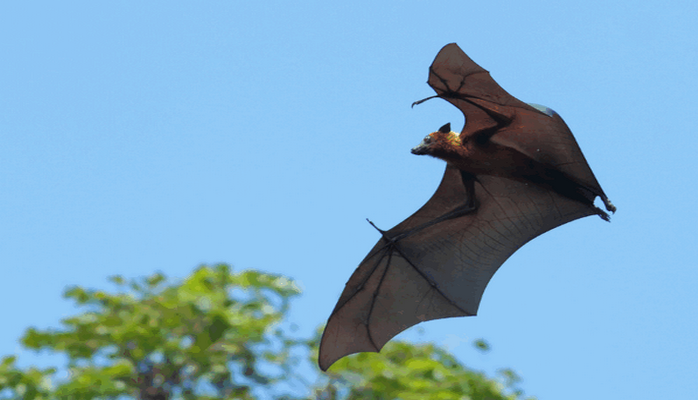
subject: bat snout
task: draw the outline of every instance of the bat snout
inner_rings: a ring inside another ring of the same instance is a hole
[[[428,134],[419,144],[411,149],[411,153],[417,155],[422,155],[429,154],[430,146],[432,139]]]
[[[423,155],[428,154],[428,146],[423,144],[421,144],[411,149],[411,153],[417,155]]]

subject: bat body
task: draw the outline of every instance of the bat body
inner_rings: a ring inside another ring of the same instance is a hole
[[[389,340],[402,331],[421,322],[440,318],[475,315],[487,284],[503,262],[525,243],[547,231],[576,219],[592,215],[608,220],[608,214],[594,205],[595,197],[600,197],[608,211],[615,212],[615,208],[600,187],[570,130],[558,114],[545,107],[523,103],[506,92],[491,78],[488,72],[476,64],[455,44],[449,44],[440,51],[430,68],[428,84],[437,92],[437,96],[448,101],[464,112],[466,123],[460,134],[451,131],[449,123],[425,138],[411,153],[440,158],[448,163],[442,181],[432,198],[413,215],[388,231],[379,230],[382,237],[352,275],[328,321],[320,343],[319,364],[323,371],[340,358],[353,353],[367,351],[378,352]]]

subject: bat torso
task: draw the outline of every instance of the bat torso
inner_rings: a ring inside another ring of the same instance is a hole
[[[554,136],[544,131],[570,131],[557,114],[549,115],[533,110],[517,109],[512,119],[494,129],[471,132],[461,134],[458,141],[453,140],[453,136],[458,134],[454,132],[435,132],[430,135],[439,143],[433,146],[430,155],[442,159],[452,166],[473,176],[487,175],[515,180],[527,184],[533,184],[572,199],[586,203],[593,203],[593,197],[590,193],[590,189],[598,185],[590,170],[581,169],[581,173],[573,174],[571,169],[564,167],[575,164],[575,159],[580,153],[559,151],[553,154],[545,150],[555,143],[536,143],[536,138]],[[512,147],[511,142],[522,144]],[[502,144],[503,136],[507,141]]]

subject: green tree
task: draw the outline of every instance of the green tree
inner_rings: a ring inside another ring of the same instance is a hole
[[[13,355],[0,359],[0,399],[50,400],[117,399],[159,400],[180,399],[254,399],[258,398],[297,399],[309,397],[286,393],[279,389],[279,384],[301,385],[315,399],[501,399],[514,400],[522,398],[522,392],[515,387],[518,377],[509,369],[496,379],[466,368],[445,351],[431,345],[415,346],[399,342],[390,343],[379,355],[366,353],[342,359],[334,365],[327,374],[318,373],[317,382],[310,384],[296,372],[300,362],[311,362],[315,367],[320,330],[313,339],[304,340],[290,337],[286,330],[279,328],[288,310],[290,300],[301,293],[291,279],[254,271],[233,272],[226,264],[202,266],[181,282],[169,284],[164,275],[158,273],[146,278],[128,281],[118,276],[109,279],[119,288],[115,293],[73,287],[66,290],[64,297],[71,299],[87,311],[62,320],[62,329],[44,330],[29,328],[20,341],[28,349],[53,351],[67,355],[67,379],[56,379],[57,368],[19,368]],[[304,359],[296,355],[301,352],[314,355]]]
[[[329,382],[325,388],[316,390],[317,398],[354,400],[363,399],[392,399],[411,400],[426,399],[515,400],[523,398],[523,391],[516,386],[521,380],[512,369],[503,369],[499,371],[499,379],[488,378],[485,374],[465,367],[446,351],[431,344],[413,345],[405,342],[395,341],[387,344],[381,351],[379,355],[374,353],[361,353],[355,356],[341,359],[328,370]],[[488,351],[489,347],[483,340],[477,340],[474,346],[482,351]]]

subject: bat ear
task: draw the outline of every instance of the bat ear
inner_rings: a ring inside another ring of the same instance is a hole
[[[447,123],[439,129],[439,132],[444,133],[450,133],[451,131],[450,123]]]

